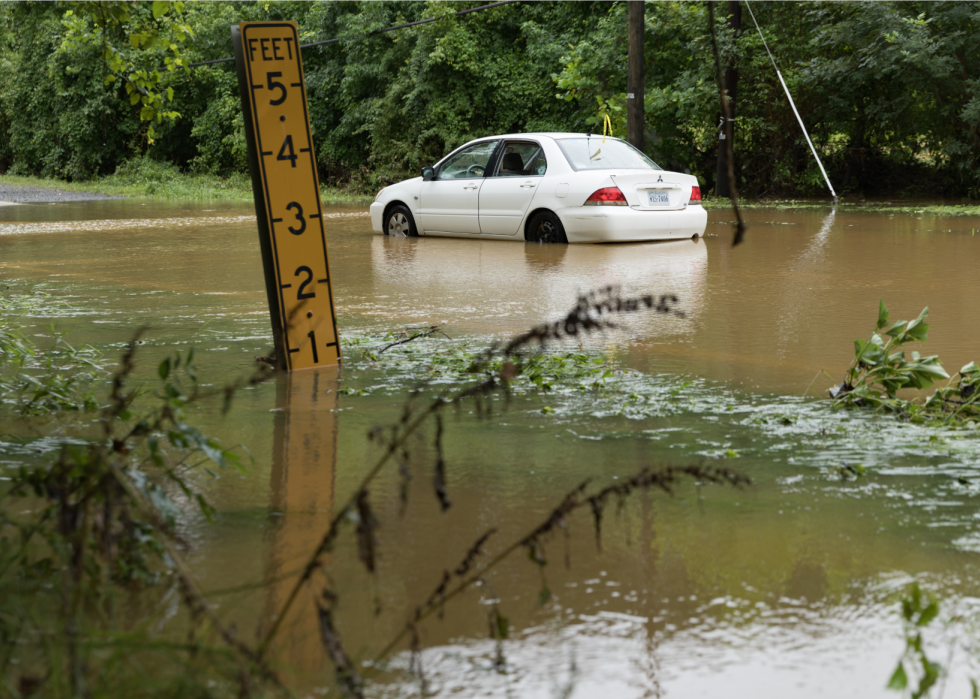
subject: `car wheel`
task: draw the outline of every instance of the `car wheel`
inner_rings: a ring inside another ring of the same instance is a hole
[[[528,225],[526,239],[531,242],[568,244],[564,229],[560,221],[556,215],[549,211],[542,211],[533,216]]]
[[[405,205],[396,205],[387,211],[383,227],[385,235],[393,237],[415,237],[418,235],[414,220],[410,211]]]

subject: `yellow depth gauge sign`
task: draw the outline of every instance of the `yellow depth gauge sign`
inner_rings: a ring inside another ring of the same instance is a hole
[[[296,22],[246,22],[232,28],[246,128],[262,251],[278,357],[280,367],[292,370],[340,364],[340,350],[333,302],[326,241]]]

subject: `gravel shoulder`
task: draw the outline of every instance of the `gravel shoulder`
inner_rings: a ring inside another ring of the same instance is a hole
[[[0,183],[0,205],[7,203],[49,203],[98,200],[126,198],[119,196],[110,196],[98,193],[80,192],[71,192],[50,188],[42,188],[27,186],[11,185]]]

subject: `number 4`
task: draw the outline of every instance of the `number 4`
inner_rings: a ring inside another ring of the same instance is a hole
[[[295,168],[297,157],[294,152],[291,134],[287,135],[283,144],[277,156],[277,160],[281,161],[283,160],[287,160],[291,161],[291,167]]]

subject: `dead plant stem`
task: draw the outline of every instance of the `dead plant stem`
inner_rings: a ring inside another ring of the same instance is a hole
[[[257,658],[261,659],[276,634],[299,594],[300,589],[318,567],[320,558],[330,546],[342,521],[355,506],[361,494],[408,438],[418,430],[429,416],[448,403],[443,395],[436,399],[414,420],[407,424],[396,438],[391,441],[383,454],[365,476],[358,487],[334,517],[319,544],[305,566],[299,578],[291,589],[275,620],[257,649]]]

